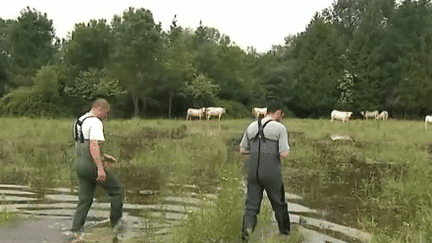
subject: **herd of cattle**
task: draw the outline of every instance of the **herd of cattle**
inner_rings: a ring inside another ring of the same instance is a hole
[[[193,117],[197,117],[201,120],[204,117],[206,117],[208,121],[212,116],[217,116],[219,120],[221,119],[222,115],[226,112],[225,108],[219,107],[208,107],[206,108],[204,107],[199,109],[189,108],[187,112],[186,120],[192,119]],[[257,119],[261,116],[265,116],[267,112],[267,108],[262,108],[254,107],[252,110],[252,116]]]
[[[371,119],[380,120],[378,119],[386,120],[390,117],[387,111],[382,111],[381,114],[378,110],[372,111],[365,111],[357,112],[332,110],[331,115],[331,123],[335,120],[341,120],[344,122],[348,121],[353,118],[356,119]],[[225,108],[219,107],[206,107],[208,108],[203,107],[199,109],[188,108],[187,113],[186,119],[188,120],[194,117],[198,117],[201,121],[201,118],[206,117],[208,121],[212,116],[217,116],[220,121],[222,115],[226,112]],[[254,107],[251,113],[254,118],[257,119],[266,115],[267,113],[267,108]],[[432,116],[428,114],[425,118],[425,129],[427,129],[427,123],[432,123]]]
[[[355,118],[372,119],[379,120],[377,119],[387,120],[389,116],[388,112],[383,110],[380,114],[378,110],[372,111],[366,111],[356,112],[356,114],[353,112],[343,111],[333,110],[331,113],[331,122],[333,122],[333,120],[342,120],[343,122],[347,121],[351,118]]]
[[[375,111],[367,111],[357,112],[360,114],[357,114],[354,112],[341,111],[333,110],[331,114],[331,123],[334,120],[341,120],[344,122],[349,120],[349,119],[354,117],[359,118],[359,116],[365,119],[378,119],[387,120],[389,115],[387,111],[382,111],[380,114],[377,110]],[[187,112],[186,120],[192,119],[193,117],[197,117],[201,120],[204,116],[208,120],[213,116],[217,116],[220,121],[222,115],[226,113],[225,108],[219,107],[204,107],[199,109],[189,108]],[[256,119],[266,116],[267,112],[267,108],[254,107],[251,112],[252,116]],[[432,116],[431,121],[432,123]]]
[[[189,108],[187,111],[186,121],[187,120],[192,119],[192,117],[199,117],[200,121],[201,119],[201,118],[205,116],[207,119],[208,121],[211,117],[212,116],[217,116],[220,121],[222,115],[225,113],[226,113],[225,108],[219,107],[206,107],[208,108],[202,107],[204,108],[197,109]]]
[[[357,118],[370,119],[374,119],[379,120],[377,119],[387,120],[389,116],[388,112],[383,110],[380,114],[378,110],[372,111],[366,111],[356,112],[360,114],[355,115],[354,112],[341,111],[333,110],[331,114],[331,122],[333,122],[333,120],[341,120],[344,122],[349,120],[349,119],[353,117]],[[427,125],[428,123],[432,123],[432,116],[430,115],[426,115],[425,118],[425,130],[427,130]]]

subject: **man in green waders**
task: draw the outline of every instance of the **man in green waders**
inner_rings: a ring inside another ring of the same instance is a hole
[[[102,186],[110,198],[111,204],[110,220],[116,238],[118,233],[123,233],[125,225],[122,218],[123,208],[121,184],[111,171],[107,168],[109,164],[117,161],[111,156],[103,153],[102,144],[105,140],[103,132],[103,122],[106,118],[110,108],[108,101],[104,99],[97,99],[92,105],[91,110],[79,118],[74,124],[74,135],[76,142],[76,170],[79,187],[78,197],[79,201],[73,220],[71,233],[73,238],[83,238],[83,228],[87,214],[92,204],[95,193],[95,189],[97,185]]]
[[[240,154],[247,154],[247,159],[249,163],[247,179],[247,192],[245,204],[245,213],[243,218],[242,235],[242,240],[248,242],[250,233],[254,231],[257,221],[257,215],[260,211],[260,207],[263,195],[263,191],[265,190],[275,214],[279,229],[280,235],[288,235],[290,231],[290,222],[287,204],[285,200],[285,194],[281,171],[281,159],[288,156],[289,149],[287,129],[281,122],[283,114],[281,105],[276,102],[272,102],[267,107],[267,115],[261,120],[254,121],[249,125],[244,134],[240,146]]]

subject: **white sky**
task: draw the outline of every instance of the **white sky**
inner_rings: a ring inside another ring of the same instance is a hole
[[[42,13],[47,13],[47,18],[52,19],[57,37],[66,38],[68,33],[73,31],[75,23],[87,23],[91,19],[105,19],[110,23],[115,14],[120,15],[130,7],[147,9],[151,11],[156,22],[161,22],[163,30],[168,30],[175,13],[177,16],[177,24],[182,27],[196,29],[202,19],[203,25],[216,28],[222,34],[229,35],[230,39],[243,49],[251,45],[259,52],[264,52],[270,50],[271,46],[284,43],[284,37],[304,31],[306,26],[312,18],[315,12],[319,12],[325,8],[331,6],[334,0],[119,0],[86,0],[63,1],[59,0],[10,0],[0,2],[0,19],[15,19],[20,15],[20,11],[28,6],[35,8]]]

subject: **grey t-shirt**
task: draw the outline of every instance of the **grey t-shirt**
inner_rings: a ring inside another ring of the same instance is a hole
[[[269,139],[276,140],[279,142],[279,153],[288,152],[290,148],[288,142],[287,128],[281,123],[276,121],[271,121],[265,126],[263,131],[265,137]],[[244,134],[240,144],[240,148],[249,151],[250,149],[249,143],[249,139],[253,138],[258,132],[258,121],[254,121],[249,125]],[[266,117],[262,119],[262,126],[270,119]]]

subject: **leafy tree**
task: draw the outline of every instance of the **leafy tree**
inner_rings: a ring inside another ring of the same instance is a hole
[[[162,66],[161,59],[163,48],[163,44],[161,34],[161,24],[154,22],[152,13],[148,10],[142,8],[140,9],[129,8],[128,10],[124,11],[123,16],[114,16],[112,25],[115,43],[113,47],[112,60],[113,60],[112,69],[116,77],[120,80],[120,84],[128,91],[134,105],[134,117],[139,116],[139,99],[143,101],[143,107],[145,110],[145,105],[152,89],[156,87],[156,82],[160,76]]]
[[[340,106],[341,110],[345,110],[348,104],[353,103],[352,96],[353,93],[354,79],[353,75],[347,70],[344,70],[344,72],[342,78],[338,80],[339,84],[338,88],[341,92],[340,96],[338,100],[339,108]]]
[[[86,24],[82,23],[76,24],[74,30],[71,35],[71,39],[64,45],[64,64],[71,65],[76,68],[76,70],[84,71],[93,68],[102,69],[109,64],[109,49],[111,45],[111,29],[104,18],[100,20],[91,20]]]
[[[273,46],[272,50],[263,55],[261,55],[256,65],[259,69],[256,73],[261,84],[264,88],[264,93],[262,97],[266,100],[276,100],[282,103],[285,107],[289,107],[290,102],[293,100],[295,96],[293,90],[295,85],[294,76],[293,78],[295,64],[292,59],[285,54],[290,51],[290,47],[285,46]]]
[[[231,41],[229,36],[224,35],[214,28],[203,26],[201,22],[194,35],[194,41],[196,49],[194,62],[198,73],[206,73],[213,81],[220,86],[220,91],[218,95],[221,99],[229,100],[233,99],[244,104],[249,103],[253,98],[255,83],[252,72],[253,68],[251,58],[254,59],[253,55],[248,55]]]
[[[338,41],[337,33],[332,25],[320,19],[316,19],[311,25],[310,29],[305,33],[296,38],[293,44],[295,47],[293,54],[297,61],[295,75],[298,79],[295,89],[297,93],[293,102],[296,106],[292,108],[297,109],[297,115],[304,117],[311,115],[317,117],[329,114],[332,109],[337,106],[337,100],[339,96],[337,81],[341,75],[344,66],[341,57],[343,51]]]
[[[95,69],[91,69],[88,71],[81,71],[76,79],[75,83],[71,86],[65,87],[64,91],[69,95],[74,97],[78,97],[85,100],[93,100],[100,97],[107,98],[114,96],[117,96],[125,92],[123,91],[119,85],[119,80],[108,75],[106,72]]]
[[[8,48],[8,68],[18,82],[20,74],[23,78],[33,76],[35,73],[41,66],[49,64],[52,59],[55,50],[52,44],[55,36],[52,20],[49,20],[46,14],[43,14],[33,8],[28,7],[20,12],[21,14],[16,21],[10,22],[5,40]],[[32,84],[29,81],[27,85]]]
[[[164,54],[165,69],[164,74],[163,81],[159,87],[160,90],[165,90],[169,95],[169,108],[168,117],[171,117],[172,103],[172,98],[182,89],[183,89],[187,81],[191,81],[197,72],[192,61],[194,61],[193,57],[194,53],[192,49],[193,33],[189,30],[176,25],[177,20],[174,18],[166,39],[166,46]]]
[[[361,110],[368,109],[366,110],[383,109],[386,99],[386,91],[384,88],[389,78],[385,74],[386,63],[390,61],[384,53],[384,48],[385,30],[390,12],[388,0],[372,0],[363,2],[363,8],[360,15],[361,18],[356,30],[352,34],[352,39],[346,53],[348,64],[344,66],[352,73],[355,74],[355,83],[354,92],[352,96],[356,107]]]
[[[44,100],[48,102],[58,102],[59,94],[59,74],[53,67],[49,66],[43,66],[36,74],[36,75],[33,79],[34,84],[32,88],[34,93],[40,96]]]
[[[357,29],[361,22],[364,9],[364,5],[368,0],[338,0],[333,3],[331,8],[324,10],[321,17],[327,22],[331,23],[340,34],[340,36],[344,41],[345,45],[352,39],[352,35],[356,29]]]
[[[430,105],[432,101],[432,70],[432,17],[431,19],[432,10],[429,1],[404,1],[395,11],[394,16],[389,21],[389,33],[391,34],[393,47],[394,51],[400,55],[397,64],[399,68],[400,72],[397,94],[402,106],[408,109],[418,108],[421,109],[427,109]]]
[[[6,21],[0,18],[0,98],[5,93],[7,85],[10,83],[7,72],[8,70],[8,48],[6,45],[7,31],[7,27],[8,25]]]
[[[204,101],[209,99],[210,98],[215,97],[220,89],[219,85],[216,85],[212,83],[212,79],[208,78],[207,76],[203,74],[198,74],[192,82],[188,83],[186,83],[186,87],[184,88],[184,92],[188,95],[192,96],[198,103],[200,107],[205,106]]]

